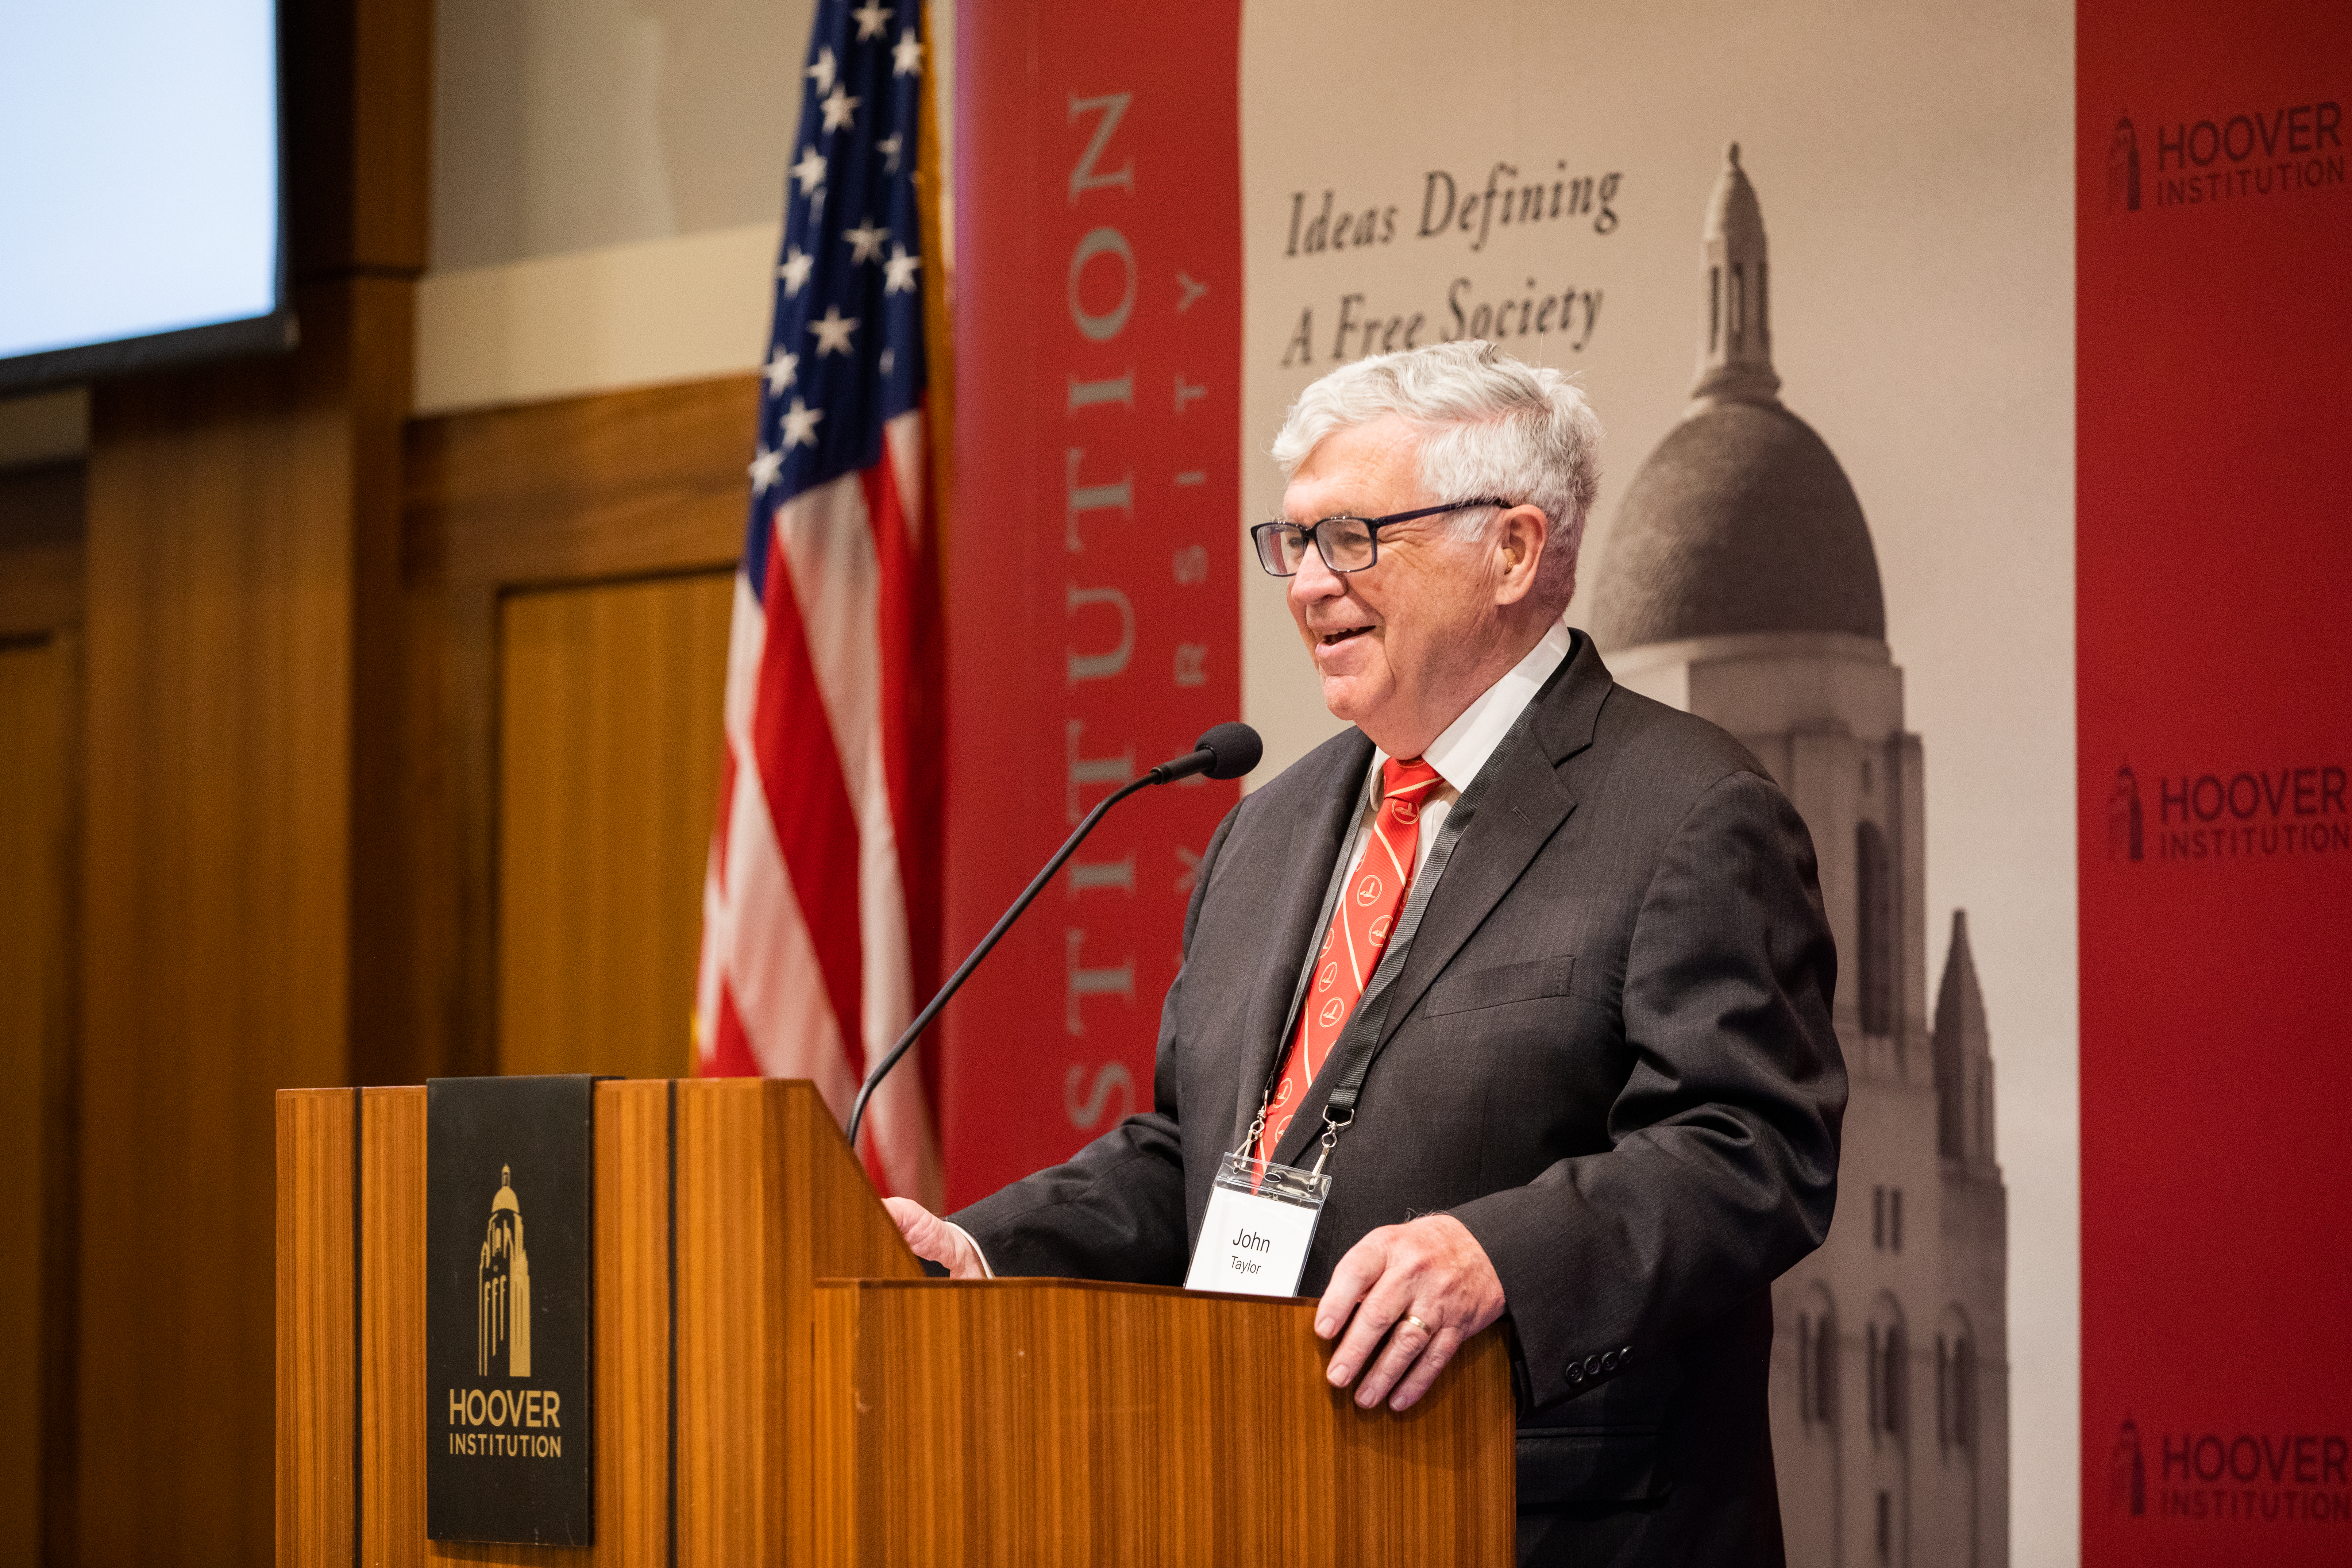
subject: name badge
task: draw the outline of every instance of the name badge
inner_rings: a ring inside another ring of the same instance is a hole
[[[1202,1234],[1184,1284],[1188,1289],[1286,1297],[1295,1295],[1331,1177],[1290,1166],[1269,1164],[1262,1168],[1244,1153],[1227,1152],[1213,1182]]]

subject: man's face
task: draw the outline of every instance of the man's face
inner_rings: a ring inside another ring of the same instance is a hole
[[[1475,679],[1498,632],[1494,613],[1500,574],[1496,551],[1486,542],[1456,538],[1457,514],[1444,514],[1381,529],[1375,565],[1346,574],[1331,572],[1313,548],[1288,585],[1288,605],[1322,680],[1325,702],[1334,716],[1354,722],[1392,756],[1416,756],[1478,693]],[[1463,498],[1425,495],[1417,473],[1417,437],[1402,418],[1392,416],[1332,434],[1316,446],[1295,473],[1283,497],[1286,518],[1302,525],[1333,514],[1372,518]]]

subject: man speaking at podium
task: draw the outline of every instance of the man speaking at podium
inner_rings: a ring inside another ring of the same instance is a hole
[[[1452,342],[1349,363],[1304,391],[1273,447],[1289,477],[1282,520],[1253,530],[1345,731],[1243,800],[1213,837],[1184,923],[1184,963],[1163,1004],[1153,1110],[944,1222],[903,1199],[890,1205],[912,1248],[960,1276],[1043,1275],[1174,1284],[1226,1236],[1202,1234],[1212,1203],[1273,1203],[1259,1188],[1320,1194],[1320,1215],[1292,1267],[1333,1350],[1328,1375],[1364,1405],[1412,1405],[1469,1336],[1506,1320],[1518,1386],[1518,1546],[1522,1563],[1778,1563],[1783,1557],[1767,1414],[1771,1280],[1820,1244],[1831,1222],[1846,1074],[1830,1021],[1835,966],[1806,827],[1758,762],[1715,726],[1615,687],[1589,637],[1563,623],[1597,475],[1598,423],[1575,386],[1478,342]]]

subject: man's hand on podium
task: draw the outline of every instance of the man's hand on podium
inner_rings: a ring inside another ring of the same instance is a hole
[[[1348,1328],[1327,1369],[1329,1383],[1343,1389],[1362,1370],[1356,1403],[1368,1409],[1388,1394],[1392,1410],[1406,1410],[1424,1394],[1462,1344],[1501,1317],[1506,1304],[1503,1286],[1483,1247],[1458,1218],[1440,1214],[1369,1231],[1340,1260],[1321,1300],[1314,1325],[1318,1335],[1328,1340]],[[1385,1334],[1388,1345],[1373,1359]]]
[[[978,1248],[961,1228],[944,1221],[912,1200],[893,1196],[882,1201],[908,1247],[919,1257],[946,1268],[951,1279],[983,1279],[991,1277]]]

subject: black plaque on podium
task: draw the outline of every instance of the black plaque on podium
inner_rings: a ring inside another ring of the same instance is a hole
[[[593,1079],[569,1076],[436,1079],[428,1084],[426,1269],[427,1534],[433,1540],[587,1546],[594,1540],[593,1435]]]

